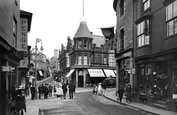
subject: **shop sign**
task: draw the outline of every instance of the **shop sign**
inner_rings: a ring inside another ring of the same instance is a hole
[[[7,66],[0,66],[2,67],[2,71],[6,71],[7,72],[12,71],[16,68],[8,66]]]
[[[132,68],[131,71],[132,74],[135,74],[135,68]]]
[[[20,67],[28,67],[28,58],[26,56],[23,61],[22,59],[20,62]]]
[[[117,57],[116,60],[117,60],[127,57],[131,57],[132,53],[131,55],[131,52],[126,52],[128,53],[125,53]]]
[[[21,38],[20,43],[21,43],[19,47],[20,47],[20,50],[25,51],[29,50],[27,48],[27,43],[28,39],[27,38],[28,26],[28,22],[27,18],[21,18]]]

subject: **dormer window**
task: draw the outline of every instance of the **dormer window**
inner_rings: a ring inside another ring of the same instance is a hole
[[[124,0],[121,0],[120,3],[120,17],[124,15]]]
[[[79,40],[78,43],[78,49],[82,49],[82,40]]]
[[[87,46],[87,40],[84,40],[83,47],[85,49],[89,48]]]

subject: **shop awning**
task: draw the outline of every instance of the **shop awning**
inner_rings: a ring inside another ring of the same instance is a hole
[[[103,73],[102,69],[88,69],[88,71],[90,75],[90,77],[105,77],[104,73]]]
[[[106,77],[111,77],[109,76],[115,77],[116,77],[116,76],[113,70],[107,69],[103,69],[104,73],[105,73]]]
[[[38,71],[41,77],[42,75],[43,77],[43,75],[42,71]]]
[[[74,71],[76,69],[74,69],[70,70],[70,72],[64,77],[68,77],[71,76],[71,75]]]

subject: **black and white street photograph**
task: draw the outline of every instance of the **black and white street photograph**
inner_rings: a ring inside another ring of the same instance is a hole
[[[177,115],[177,0],[0,0],[0,115]]]

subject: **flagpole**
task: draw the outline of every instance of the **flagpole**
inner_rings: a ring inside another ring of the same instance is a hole
[[[84,16],[84,0],[83,1],[83,18]]]

